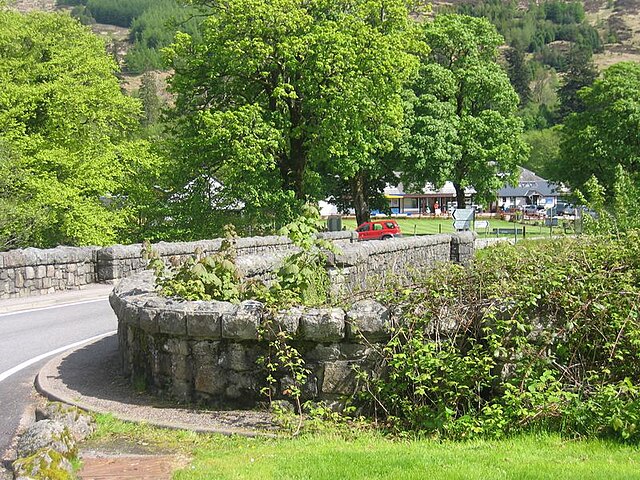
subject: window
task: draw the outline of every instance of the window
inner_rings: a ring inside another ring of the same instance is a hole
[[[369,224],[365,224],[363,225],[357,229],[360,232],[369,231],[370,227],[370,225]]]
[[[383,230],[383,226],[380,224],[374,224],[373,227],[374,225],[374,230],[378,231]]]

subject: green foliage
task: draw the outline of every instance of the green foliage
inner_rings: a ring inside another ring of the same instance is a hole
[[[240,282],[241,277],[235,265],[236,253],[235,243],[236,239],[235,231],[232,226],[226,226],[225,231],[225,237],[221,244],[220,250],[214,254],[205,256],[200,252],[196,252],[195,256],[175,265],[175,269],[167,269],[164,263],[150,247],[149,244],[145,244],[144,254],[150,260],[149,268],[154,269],[156,276],[156,285],[162,294],[169,297],[177,297],[189,300],[214,300],[238,302],[241,296]]]
[[[383,351],[387,367],[386,377],[369,385],[369,399],[397,428],[417,430],[454,438],[498,437],[532,429],[554,430],[568,435],[609,437],[637,442],[640,438],[637,429],[640,404],[640,359],[637,354],[640,337],[638,304],[640,271],[640,233],[630,230],[619,238],[591,237],[497,247],[486,251],[467,269],[454,265],[443,266],[413,288],[388,293],[384,300],[399,312],[400,322],[392,339]]]
[[[214,177],[224,185],[218,195],[244,204],[259,219],[258,224],[275,223],[280,226],[291,220],[304,201],[323,197],[323,173],[348,180],[363,172],[377,172],[379,158],[391,149],[401,130],[403,113],[400,95],[402,85],[415,71],[416,61],[409,51],[415,44],[405,2],[397,0],[386,2],[383,9],[365,0],[359,0],[346,4],[337,0],[305,2],[298,0],[232,0],[223,8],[211,10],[202,24],[202,39],[186,34],[177,35],[175,44],[165,51],[176,73],[171,84],[176,97],[173,128],[176,165],[173,188],[178,191],[191,182],[206,184]],[[213,208],[207,197],[191,191],[178,205],[204,212]],[[205,221],[190,215],[192,229]],[[204,0],[193,3],[207,5]]]
[[[133,19],[140,16],[144,12],[158,3],[158,0],[87,0],[85,4],[97,22],[102,23],[120,26],[125,28],[129,28]]]
[[[0,217],[0,233],[13,236],[12,246],[52,247],[59,244],[80,245],[108,244],[127,236],[124,231],[134,232],[138,209],[137,201],[146,196],[139,182],[141,176],[154,169],[159,159],[151,154],[147,144],[129,140],[139,125],[140,106],[137,101],[122,95],[115,74],[116,66],[106,53],[102,41],[67,15],[37,13],[22,15],[2,10],[0,17],[0,145],[8,153],[1,165],[0,178],[13,178],[1,195],[14,212]],[[134,196],[129,189],[133,184],[137,192]]]
[[[639,172],[640,158],[638,143],[640,128],[640,64],[629,62],[621,62],[606,69],[600,78],[589,87],[584,88],[577,93],[584,105],[584,110],[568,117],[565,122],[561,144],[562,162],[562,180],[574,188],[580,188],[593,174],[609,194],[611,194],[618,164],[633,177]]]
[[[502,67],[497,62],[497,49],[503,40],[487,20],[458,15],[438,15],[434,21],[424,23],[424,41],[431,49],[430,56],[424,59],[420,73],[409,94],[406,139],[400,150],[406,179],[418,188],[422,188],[427,180],[439,185],[450,179],[455,185],[459,207],[464,205],[464,187],[474,186],[478,199],[490,200],[505,181],[515,178],[518,164],[524,160],[527,148],[520,138],[523,123],[516,115],[519,99]]]
[[[294,304],[319,305],[328,301],[329,281],[326,269],[326,252],[336,252],[333,244],[316,236],[321,223],[317,209],[306,204],[300,217],[280,230],[281,235],[287,235],[299,250],[288,256],[276,273],[275,278],[269,285],[254,281],[244,281],[236,267],[236,232],[232,225],[225,226],[225,237],[218,252],[214,254],[205,256],[200,252],[182,262],[176,258],[172,267],[168,268],[146,241],[143,252],[149,262],[148,267],[156,272],[156,284],[164,296],[183,298],[189,300],[217,300],[235,302],[246,299],[262,300],[269,307],[282,307]]]
[[[531,52],[542,52],[548,44],[557,40],[565,40],[573,42],[594,52],[602,50],[602,43],[596,30],[585,21],[584,7],[581,2],[565,2],[557,0],[551,0],[534,4],[529,4],[525,10],[515,1],[490,0],[473,3],[464,3],[457,6],[455,12],[489,19],[504,37],[507,44],[515,48],[524,48]]]
[[[172,43],[176,32],[184,32],[197,37],[199,29],[199,24],[196,10],[181,4],[174,0],[164,0],[153,2],[131,21],[130,38],[132,46],[128,51],[125,58],[126,67],[129,72],[136,73],[141,73],[146,71],[163,69],[165,65],[161,50]]]
[[[522,138],[529,146],[529,158],[521,165],[546,179],[554,179],[558,178],[559,174],[557,167],[560,155],[560,133],[558,127],[555,127],[542,130],[537,130],[527,131]]]
[[[600,184],[595,176],[591,177],[585,184],[582,190],[577,192],[578,197],[582,203],[587,204],[596,213],[595,217],[585,217],[585,230],[592,233],[607,235],[612,235],[635,229],[640,229],[640,182],[636,175],[631,175],[624,170],[621,165],[617,165],[611,195],[607,198],[605,188]]]

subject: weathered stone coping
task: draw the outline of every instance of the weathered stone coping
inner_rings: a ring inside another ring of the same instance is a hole
[[[357,302],[357,308],[346,311],[335,307],[294,307],[288,310],[279,312],[273,316],[265,310],[263,303],[253,300],[245,300],[238,304],[222,301],[188,301],[163,297],[155,291],[153,273],[146,271],[123,280],[111,293],[110,302],[119,320],[119,326],[129,326],[151,334],[160,334],[210,340],[257,341],[261,339],[260,330],[268,321],[273,330],[287,332],[297,340],[325,343],[338,342],[347,340],[355,342],[385,340],[388,336],[388,326],[389,314],[386,308],[370,299]]]

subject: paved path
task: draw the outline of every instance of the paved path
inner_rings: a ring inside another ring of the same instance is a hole
[[[106,284],[85,290],[13,300],[4,300],[0,302],[0,424],[0,450],[3,460],[11,458],[11,443],[21,423],[29,423],[35,398],[33,387],[34,378],[38,371],[51,357],[77,345],[81,342],[115,330],[117,326],[117,320],[108,303],[107,296],[112,288]]]

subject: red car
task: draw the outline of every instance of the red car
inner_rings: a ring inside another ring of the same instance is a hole
[[[400,228],[395,220],[381,220],[379,221],[366,222],[358,226],[357,231],[359,240],[385,240],[397,237],[401,237],[402,235]]]

